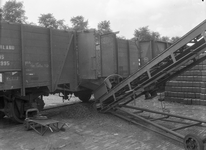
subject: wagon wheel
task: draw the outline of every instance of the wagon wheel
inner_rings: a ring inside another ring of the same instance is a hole
[[[91,96],[92,93],[90,92],[80,92],[78,96],[78,97],[82,102],[86,103],[90,100]]]
[[[43,109],[45,105],[44,101],[42,100],[44,99],[38,98],[34,99],[36,100],[38,110],[40,111],[43,110]]]
[[[27,120],[25,120],[23,124],[24,124],[24,128],[27,132],[30,128],[30,126]]]
[[[204,146],[203,142],[201,138],[193,134],[189,134],[185,136],[184,141],[184,146],[186,150],[204,150]]]
[[[123,77],[121,75],[115,74],[111,74],[113,75],[110,75],[106,78],[104,79],[104,83],[109,91],[110,90],[113,88],[123,80]]]
[[[5,114],[5,113],[0,111],[0,119],[4,118]]]
[[[22,123],[24,122],[25,117],[22,116],[22,110],[20,110],[24,108],[23,107],[21,100],[15,99],[13,99],[11,110],[12,114],[12,118],[15,122]]]

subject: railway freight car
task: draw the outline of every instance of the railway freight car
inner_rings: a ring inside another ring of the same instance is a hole
[[[10,24],[1,22],[0,27],[0,117],[2,118],[6,115],[18,122],[23,122],[25,115],[27,109],[36,107],[40,110],[44,108],[44,103],[42,97],[51,93],[61,92],[66,99],[68,94],[73,93],[83,101],[87,101],[91,95],[91,90],[84,88],[79,84],[80,78],[88,79],[94,76],[93,69],[90,73],[87,69],[90,70],[92,60],[87,61],[89,55],[93,52],[95,52],[95,42],[94,33],[92,32],[85,34],[80,32],[77,37],[75,33],[44,28],[33,26],[18,24]],[[85,56],[81,60],[78,57]],[[89,48],[90,53],[86,54]],[[87,36],[92,37],[94,38],[88,38]],[[79,46],[76,45],[80,42]],[[79,69],[80,66],[83,70]]]
[[[8,116],[18,122],[23,122],[26,110],[35,107],[42,111],[44,105],[43,96],[52,93],[62,93],[64,99],[67,99],[67,95],[74,93],[78,98],[84,102],[86,102],[91,98],[92,91],[96,90],[105,79],[112,74],[118,74],[119,77],[125,78],[139,69],[142,64],[144,64],[147,57],[148,61],[162,51],[156,51],[162,48],[162,46],[156,42],[151,46],[151,42],[145,42],[139,43],[129,40],[118,39],[115,34],[105,34],[100,37],[100,42],[97,42],[95,30],[91,30],[79,32],[57,30],[28,25],[16,24],[12,24],[1,22],[0,27],[0,117]],[[154,56],[146,56],[155,48],[154,44],[157,43],[161,48],[156,47]]]

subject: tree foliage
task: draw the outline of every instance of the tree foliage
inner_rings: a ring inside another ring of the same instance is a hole
[[[148,26],[144,26],[146,27],[140,27],[139,29],[135,29],[134,34],[134,35],[137,39],[141,41],[144,41],[147,40],[145,41],[150,40],[159,40],[160,38],[160,34],[157,32],[150,31]]]
[[[167,36],[162,36],[161,39],[161,41],[166,42],[171,42],[171,39]]]
[[[88,21],[89,20],[85,21],[83,16],[75,16],[77,17],[72,17],[70,20],[72,24],[73,29],[76,31],[88,29]]]
[[[98,27],[97,25],[98,29],[99,34],[103,34],[112,32],[111,28],[110,27],[110,21],[104,20],[105,21],[100,21],[102,22],[98,23]]]
[[[47,14],[41,14],[40,18],[39,16],[39,21],[38,21],[40,26],[46,27],[47,28],[51,28],[64,30],[68,30],[69,28],[68,26],[64,24],[64,20],[58,20],[54,18],[53,14],[49,13]]]
[[[155,40],[160,41],[169,42],[173,43],[179,39],[179,37],[178,36],[170,38],[167,36],[161,36],[159,32],[155,32],[150,30],[148,26],[144,26],[146,27],[140,27],[139,29],[135,29],[134,34],[134,38],[131,39],[135,40],[133,39],[138,39],[140,41],[144,41]]]
[[[173,43],[179,40],[181,38],[177,36],[174,37],[172,37],[170,41],[171,42]]]
[[[7,1],[3,7],[3,11],[2,16],[3,20],[6,21],[13,23],[26,23],[27,17],[25,15],[25,11],[23,6],[23,2],[18,2],[15,0],[9,0],[11,1]]]

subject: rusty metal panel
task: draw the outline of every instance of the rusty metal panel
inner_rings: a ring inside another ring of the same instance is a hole
[[[43,28],[28,26],[24,26],[23,29],[23,45],[24,49],[25,73],[26,87],[37,86],[49,85],[49,80],[50,76],[49,75],[49,63],[48,65],[49,57],[48,59],[49,45],[48,30],[47,28]]]
[[[161,52],[168,48],[171,44],[172,43],[157,41],[153,41],[153,58],[160,54]]]
[[[150,46],[152,46],[150,41],[143,41],[139,42],[140,46],[139,44],[140,48],[141,62],[141,66],[143,66],[149,62],[153,57],[152,51],[152,47]]]
[[[102,35],[100,39],[100,44],[101,66],[101,77],[106,77],[112,74],[117,73],[117,61],[116,42],[116,38],[115,34],[105,34],[107,35]]]
[[[170,46],[171,46],[171,43],[164,42],[158,41],[141,41],[139,42],[140,46],[140,49],[141,53],[140,51],[141,59],[141,66],[144,66],[146,64],[155,57],[159,55],[159,54]]]
[[[101,54],[100,47],[100,43],[97,43],[96,48],[96,71],[97,77],[101,77]]]
[[[74,68],[75,66],[75,60],[74,62],[75,57],[73,39],[73,33],[69,32],[62,32],[57,30],[53,30],[55,31],[52,31],[52,36],[53,40],[52,41],[53,46],[52,52],[53,50],[53,66],[54,72],[53,70],[54,86],[54,90],[58,84],[68,83],[72,83],[76,72]]]
[[[0,84],[0,90],[4,90],[21,88],[34,87],[44,86],[53,87],[51,91],[55,90],[56,85],[62,83],[68,83],[73,82],[74,78],[74,60],[75,58],[73,53],[74,51],[74,46],[71,39],[73,34],[71,33],[57,30],[53,30],[50,36],[50,29],[33,26],[22,25],[14,24],[1,23],[0,30],[1,37],[0,38],[0,75],[1,73],[3,83]]]
[[[117,39],[117,44],[118,48],[116,56],[117,54],[118,58],[118,74],[124,77],[127,77],[129,74],[130,69],[129,66],[130,68],[129,63],[129,48],[127,44],[127,40],[119,39]]]
[[[129,58],[130,64],[129,62],[130,66],[130,74],[133,74],[134,73],[139,69],[140,65],[140,56],[139,52],[140,53],[135,42],[133,41],[128,41],[129,47]]]
[[[0,88],[1,90],[12,89],[21,88],[21,72],[20,74],[21,68],[21,39],[20,41],[21,33],[21,26],[19,25],[13,25],[5,23],[1,23],[0,26],[0,69],[1,79]]]
[[[20,56],[21,45],[20,36],[21,36],[20,29],[20,25],[17,25],[13,26],[9,24],[1,24],[0,29],[0,35],[1,33],[0,42],[0,69],[3,70],[21,69]]]
[[[101,37],[101,69],[102,77],[106,77],[112,74],[118,74],[124,77],[126,77],[132,73],[133,73],[138,70],[139,66],[140,60],[139,50],[138,50],[136,45],[134,41],[127,40],[123,39],[116,39],[116,38],[115,34],[107,34],[102,36]]]
[[[94,31],[89,31],[91,32],[84,32],[78,33],[78,44],[79,62],[79,75],[80,79],[96,79],[96,48],[95,35]]]

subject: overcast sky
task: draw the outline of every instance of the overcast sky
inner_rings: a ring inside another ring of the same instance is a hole
[[[109,20],[111,24],[111,29],[114,31],[120,31],[119,36],[123,36],[128,39],[133,38],[134,30],[144,26],[149,26],[150,30],[159,32],[163,36],[182,36],[192,29],[194,27],[203,21],[206,17],[206,0],[141,0],[16,0],[23,2],[28,20],[30,22],[38,23],[38,17],[42,14],[52,13],[56,19],[64,19],[66,24],[67,24],[71,27],[70,19],[75,16],[82,15],[89,23],[89,28],[97,28],[98,23],[104,20]],[[1,7],[5,4],[6,0],[1,0]]]

